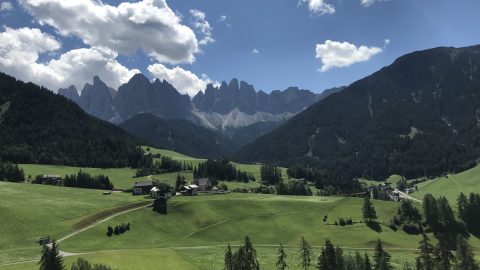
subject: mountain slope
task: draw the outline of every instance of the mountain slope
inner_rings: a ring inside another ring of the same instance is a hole
[[[0,73],[0,159],[20,163],[40,163],[79,166],[100,167],[135,166],[141,152],[138,151],[135,138],[114,125],[97,119],[84,112],[79,106],[63,97],[54,94],[50,91],[30,83],[21,82],[10,76]]]
[[[257,162],[273,161],[283,165],[302,163],[322,168],[332,176],[344,178],[365,177],[382,180],[392,174],[401,174],[410,178],[428,175],[438,175],[448,171],[459,171],[472,166],[480,156],[480,46],[462,48],[438,48],[412,53],[399,58],[390,66],[354,83],[339,93],[331,95],[292,118],[284,125],[241,149],[234,155],[234,159],[241,161]]]
[[[216,132],[194,124],[187,120],[183,119],[163,119],[151,114],[139,114],[120,124],[123,129],[144,140],[154,147],[176,151],[185,154],[196,157],[218,158],[224,155],[232,153],[234,149],[235,143],[223,135]]]

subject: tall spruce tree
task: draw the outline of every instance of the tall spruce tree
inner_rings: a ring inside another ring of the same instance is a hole
[[[41,259],[39,263],[40,265],[39,269],[42,270],[65,270],[64,264],[63,263],[63,259],[58,248],[58,246],[54,240],[50,247],[47,245],[43,246],[42,254]]]
[[[374,260],[374,269],[377,270],[389,270],[393,269],[390,263],[390,261],[391,257],[389,253],[384,250],[383,249],[382,243],[380,239],[378,239],[377,244],[375,249]]]
[[[302,235],[301,239],[299,251],[299,258],[298,256],[299,263],[299,267],[301,267],[301,269],[307,270],[311,264],[311,246],[306,239]]]
[[[285,270],[288,266],[286,261],[287,255],[287,254],[282,243],[281,242],[277,252],[277,257],[276,268],[280,270]]]
[[[224,270],[233,270],[234,268],[233,269],[234,264],[233,260],[233,256],[230,244],[228,244],[225,254],[224,261]]]
[[[367,253],[365,253],[364,257],[365,265],[364,270],[372,270],[372,268],[371,264],[370,259]]]
[[[471,247],[468,242],[466,238],[461,235],[459,235],[457,239],[457,252],[456,252],[454,269],[457,270],[479,270],[480,268],[478,264],[475,260],[475,256],[474,255]]]
[[[362,210],[363,218],[365,222],[372,222],[376,220],[377,218],[376,212],[375,209],[372,204],[369,196],[366,196],[364,200],[363,208]]]
[[[437,227],[439,219],[439,212],[436,199],[430,194],[426,194],[423,199],[423,205],[425,222],[433,229]]]
[[[433,270],[434,268],[434,249],[433,245],[430,244],[428,236],[424,233],[422,236],[422,239],[419,246],[420,253],[416,260],[416,269],[419,270]]]
[[[435,247],[434,254],[435,266],[435,270],[450,270],[452,265],[452,261],[454,260],[454,256],[450,249],[449,250],[448,244],[444,238],[443,237],[439,237],[437,243]]]

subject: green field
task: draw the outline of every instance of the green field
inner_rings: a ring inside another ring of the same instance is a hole
[[[455,204],[458,196],[461,192],[467,194],[471,192],[480,193],[480,166],[477,166],[466,171],[456,174],[450,174],[446,177],[442,177],[431,180],[418,184],[419,190],[411,195],[421,200],[425,194],[430,193],[436,196],[444,196],[448,199],[451,204]]]
[[[106,209],[112,208],[143,199],[129,194],[119,193],[114,193],[110,195],[102,195],[102,191],[84,189],[25,184],[19,184],[0,182],[0,192],[2,200],[0,206],[0,262],[3,263],[34,258],[38,256],[39,248],[35,242],[40,237],[49,236],[56,239],[73,231],[72,226],[83,218],[93,213]]]
[[[381,225],[381,232],[377,232],[360,223],[344,227],[332,225],[340,217],[361,221],[362,199],[338,197],[304,197],[232,193],[224,195],[202,195],[194,197],[177,196],[169,201],[169,215],[158,215],[149,208],[140,209],[117,216],[63,241],[60,245],[62,251],[77,253],[93,262],[108,264],[117,269],[222,269],[223,255],[226,244],[239,245],[245,235],[249,235],[257,250],[262,269],[273,269],[279,242],[287,246],[289,269],[296,269],[297,247],[300,237],[304,236],[314,247],[314,257],[318,256],[320,246],[327,237],[345,249],[346,254],[359,250],[370,252],[379,237],[392,254],[395,265],[399,268],[401,262],[414,260],[419,237],[406,234],[400,230],[396,232],[385,226],[396,211],[398,202],[374,201]],[[58,239],[72,232],[83,224],[91,224],[93,220],[144,199],[125,193],[114,193],[108,196],[102,195],[103,191],[27,184],[0,183],[0,193],[2,197],[0,208],[0,270],[17,269],[37,269],[36,263],[41,251],[35,242],[39,237],[48,236]],[[480,183],[476,178],[480,173],[480,166],[465,172],[419,184],[419,191],[412,195],[421,199],[425,193],[445,196],[453,203],[460,192],[480,192]],[[110,169],[80,168],[93,175],[101,174],[108,175],[116,187],[130,188],[133,182],[147,177],[133,179],[134,169]],[[22,164],[27,175],[46,174],[69,174],[79,172],[77,167]],[[131,222],[131,230],[119,236],[106,237],[106,227]],[[175,152],[151,148],[152,152],[195,164],[202,161]],[[174,185],[178,173],[166,173],[151,177]],[[236,168],[253,173],[259,178],[260,165],[246,165],[238,164]],[[242,183],[226,182],[230,189],[237,187],[248,188],[258,186],[258,182]],[[480,239],[472,238],[471,243],[476,251],[480,251]],[[193,181],[191,172],[180,172],[189,181]],[[79,256],[65,257],[68,266]],[[388,180],[394,184],[400,177],[394,176]],[[5,264],[29,260],[35,261],[9,265]],[[329,216],[326,223],[322,220],[325,215]]]
[[[408,235],[400,231],[395,232],[382,225],[382,232],[378,233],[360,223],[352,226],[343,227],[331,225],[340,217],[352,217],[356,222],[361,219],[361,199],[355,198],[327,197],[303,197],[232,193],[227,195],[205,195],[193,197],[176,197],[169,201],[169,215],[159,215],[147,208],[128,213],[117,217],[62,242],[61,247],[63,251],[72,252],[111,251],[81,255],[96,262],[109,264],[120,269],[131,269],[127,265],[142,265],[142,269],[158,269],[157,260],[165,257],[165,264],[174,263],[177,269],[220,269],[224,250],[227,243],[238,245],[245,235],[249,235],[258,249],[260,261],[265,266],[261,269],[272,269],[277,245],[281,242],[290,247],[291,265],[295,264],[295,252],[300,236],[305,236],[316,248],[315,253],[326,237],[349,250],[357,248],[372,248],[376,239],[381,238],[387,247],[394,251],[396,262],[408,257],[417,246],[418,237]],[[1,253],[12,251],[8,257],[1,255],[0,264],[35,258],[40,250],[33,242],[37,237],[49,234],[57,238],[71,232],[71,226],[93,211],[113,206],[117,203],[124,203],[140,198],[125,194],[101,195],[100,191],[35,185],[2,183],[2,194],[17,192],[8,198],[9,204],[1,208],[21,211],[18,217],[30,216],[22,230],[13,225],[20,221],[12,219],[11,226],[2,227],[2,231],[19,237],[12,236],[2,240]],[[381,221],[387,221],[396,210],[397,204],[393,202],[374,201]],[[124,222],[131,222],[131,231],[119,236],[107,237],[105,233],[107,225],[115,225]],[[19,205],[21,201],[33,201],[29,197],[29,193],[35,193],[37,197],[26,213]],[[0,267],[0,269],[32,269],[33,263]],[[17,249],[22,248],[29,251],[28,256],[18,256]],[[43,231],[30,224],[37,224],[43,219]],[[322,222],[324,214],[329,216],[327,223]],[[20,235],[31,235],[27,241]],[[37,200],[46,202],[34,204]],[[51,211],[39,211],[44,208]],[[74,258],[68,258],[68,263]]]

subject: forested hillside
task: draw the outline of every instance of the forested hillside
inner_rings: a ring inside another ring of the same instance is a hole
[[[142,152],[137,146],[137,139],[115,126],[87,114],[75,103],[34,84],[21,82],[10,76],[0,73],[0,160],[18,163],[36,163],[96,167],[113,167],[136,166]]]
[[[234,159],[245,162],[273,162],[285,166],[301,163],[320,168],[334,176],[347,179],[358,177],[365,177],[373,179],[384,179],[392,174],[399,174],[411,178],[423,176],[434,176],[453,171],[461,171],[474,165],[480,156],[480,46],[462,48],[438,48],[412,53],[399,58],[391,65],[367,77],[352,84],[343,91],[329,96],[291,119],[284,125],[241,149],[235,154]]]

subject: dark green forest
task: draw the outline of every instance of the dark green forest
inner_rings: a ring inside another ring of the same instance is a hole
[[[371,75],[352,84],[342,91],[329,96],[292,118],[279,128],[237,151],[233,156],[233,160],[240,162],[269,162],[288,167],[297,164],[325,171],[332,178],[349,180],[362,177],[370,179],[383,180],[393,174],[402,175],[409,179],[424,176],[438,176],[447,172],[459,172],[474,166],[480,154],[480,69],[473,69],[472,66],[480,66],[480,46],[461,48],[438,48],[412,53],[401,57],[392,64]]]
[[[142,150],[137,146],[137,140],[133,137],[114,125],[97,119],[89,115],[74,103],[44,88],[31,83],[25,83],[0,72],[0,160],[16,163],[33,163],[93,167],[136,167],[138,161],[143,154]]]

